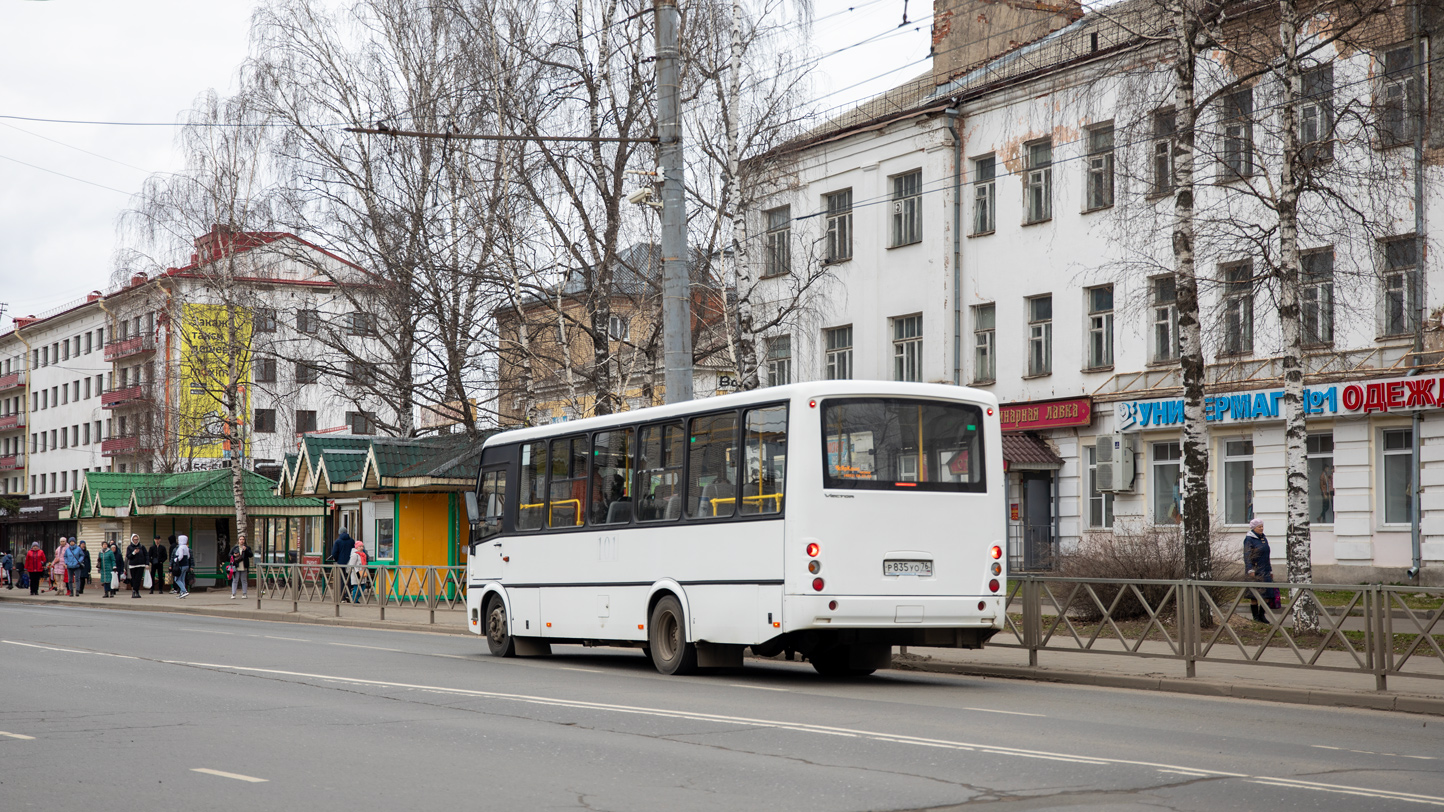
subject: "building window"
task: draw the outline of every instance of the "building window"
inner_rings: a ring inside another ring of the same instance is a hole
[[[1086,293],[1089,317],[1088,336],[1088,368],[1093,369],[1108,368],[1114,366],[1113,321],[1113,287],[1109,285],[1088,289]]]
[[[852,326],[845,326],[824,330],[826,378],[830,380],[847,380],[853,378],[853,349]]]
[[[890,248],[919,243],[921,239],[921,169],[892,177],[892,211]]]
[[[277,380],[277,361],[273,358],[253,358],[254,381],[258,383],[275,383]]]
[[[1113,527],[1114,494],[1110,492],[1101,492],[1097,490],[1096,475],[1096,446],[1089,446],[1085,448],[1086,454],[1088,484],[1088,527],[1096,529],[1104,529]]]
[[[83,335],[84,343],[84,354],[90,354],[93,352],[93,334],[88,331]]]
[[[1334,327],[1333,268],[1334,256],[1332,248],[1305,253],[1301,257],[1301,300],[1302,342],[1307,346],[1328,346],[1334,342]]]
[[[826,262],[835,263],[846,261],[852,258],[852,189],[847,189],[824,196],[827,215]]]
[[[1024,180],[1025,224],[1042,222],[1051,219],[1051,179],[1052,147],[1051,138],[1027,145],[1026,155],[1027,165]]]
[[[893,318],[894,348],[894,381],[922,382],[921,356],[922,342],[922,315]]]
[[[347,380],[349,384],[357,386],[370,386],[372,382],[371,369],[370,365],[364,362],[352,361],[347,361]]]
[[[1385,241],[1382,246],[1383,258],[1383,326],[1383,333],[1386,337],[1412,334],[1415,325],[1418,282],[1416,242],[1413,236]]]
[[[1222,443],[1224,454],[1224,523],[1232,525],[1246,525],[1253,517],[1253,443],[1251,439],[1224,439]]]
[[[319,378],[319,368],[306,362],[297,362],[295,366],[295,376],[297,384],[308,384],[315,383]]]
[[[256,409],[254,413],[253,424],[253,431],[256,433],[274,433],[276,429],[275,422],[275,409]]]
[[[765,233],[764,276],[770,277],[786,274],[790,271],[790,238],[791,228],[790,205],[766,211],[767,229]]]
[[[1169,194],[1173,189],[1174,184],[1173,171],[1173,153],[1176,134],[1176,116],[1174,111],[1170,109],[1155,112],[1152,117],[1152,153],[1151,178],[1152,194],[1157,195]]]
[[[368,315],[362,312],[354,311],[348,314],[348,334],[352,336],[365,336],[370,334],[370,319]]]
[[[1223,266],[1224,286],[1224,322],[1223,353],[1230,355],[1248,354],[1252,351],[1253,281],[1251,263],[1245,262]]]
[[[1091,128],[1088,132],[1088,156],[1086,189],[1087,195],[1086,210],[1091,211],[1111,207],[1114,203],[1114,126],[1110,123]]]
[[[996,379],[996,365],[995,348],[996,344],[995,317],[995,304],[975,305],[973,311],[974,334],[975,338],[974,383],[993,383]]]
[[[1029,321],[1028,338],[1028,376],[1038,376],[1051,374],[1051,361],[1052,317],[1051,296],[1040,296],[1026,300]]]
[[[791,359],[790,334],[766,338],[767,369],[769,386],[776,386],[791,383]]]
[[[1175,361],[1181,356],[1181,344],[1179,334],[1176,286],[1174,278],[1170,276],[1153,278],[1150,282],[1150,293],[1153,331],[1152,352],[1152,360],[1156,363],[1163,363]]]
[[[1335,520],[1334,495],[1334,445],[1332,433],[1309,434],[1306,443],[1306,451],[1309,503],[1309,519],[1311,523],[1324,524],[1333,524]]]
[[[1406,524],[1412,522],[1412,488],[1413,482],[1412,429],[1389,429],[1382,432],[1382,460],[1384,522],[1388,524]]]
[[[996,198],[996,156],[988,156],[974,160],[974,205],[972,234],[977,235],[995,232]]]
[[[295,415],[295,425],[297,433],[311,433],[317,431],[317,413],[313,410],[296,410]]]
[[[370,435],[375,433],[374,424],[374,414],[363,412],[347,412],[345,418],[351,434],[356,435]]]
[[[610,340],[619,341],[630,341],[629,320],[622,316],[613,314],[609,316],[608,329],[608,336]]]
[[[277,328],[277,317],[274,309],[268,308],[256,308],[253,312],[253,328],[255,332],[268,333],[276,332]]]
[[[1376,102],[1376,116],[1378,124],[1380,145],[1386,147],[1413,143],[1419,105],[1419,94],[1415,84],[1415,57],[1413,47],[1409,45],[1387,50],[1381,56],[1383,70]]]
[[[1246,88],[1226,95],[1222,98],[1221,121],[1222,134],[1221,157],[1221,181],[1228,182],[1253,176],[1253,133],[1252,124],[1253,100],[1252,88]]]
[[[297,311],[296,326],[297,331],[302,334],[315,334],[319,332],[321,323],[319,311],[311,309],[302,309]]]
[[[1332,159],[1333,123],[1333,65],[1324,65],[1305,72],[1302,77],[1302,99],[1298,111],[1299,140],[1304,162],[1310,164],[1325,162]]]
[[[1156,525],[1181,524],[1182,499],[1181,490],[1181,445],[1176,442],[1152,443],[1152,481],[1150,487],[1152,494],[1153,520]]]

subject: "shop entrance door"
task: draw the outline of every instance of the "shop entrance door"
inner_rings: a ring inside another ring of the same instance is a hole
[[[1029,472],[1022,476],[1023,504],[1023,524],[1022,528],[1023,546],[1023,570],[1028,571],[1049,570],[1055,566],[1055,540],[1053,532],[1053,472]]]

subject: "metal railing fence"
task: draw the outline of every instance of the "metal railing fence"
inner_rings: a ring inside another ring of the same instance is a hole
[[[334,616],[340,617],[342,604],[348,602],[358,607],[377,608],[379,619],[385,620],[387,608],[427,610],[429,623],[435,623],[436,611],[465,611],[465,566],[433,566],[377,565],[366,569],[353,580],[353,569],[327,564],[318,565],[261,563],[256,565],[257,608],[261,609],[264,601],[287,601],[292,603],[292,611],[300,611],[301,603],[333,605]]]
[[[1386,690],[1390,675],[1444,680],[1444,588],[1385,585],[1347,585],[1209,581],[1069,578],[1050,576],[1016,576],[1008,581],[1005,629],[988,645],[1027,650],[1030,666],[1037,666],[1040,652],[1078,652],[1182,660],[1188,677],[1195,677],[1199,661],[1373,674],[1377,690]],[[1317,632],[1296,629],[1296,617],[1311,605],[1316,608]],[[1272,590],[1278,590],[1277,609],[1269,606]],[[1255,604],[1260,608],[1263,620],[1252,619]]]

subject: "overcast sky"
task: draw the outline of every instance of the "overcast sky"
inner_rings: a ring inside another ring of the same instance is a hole
[[[43,312],[83,297],[90,290],[107,286],[117,244],[116,219],[148,174],[179,168],[174,126],[124,126],[23,121],[14,117],[88,121],[174,123],[204,91],[233,92],[235,71],[246,56],[250,0],[0,0],[0,30],[6,34],[0,52],[0,287],[0,302],[9,306],[0,328],[8,330],[10,316]],[[911,0],[909,24],[901,29],[905,0],[814,0],[813,50],[823,57],[816,75],[818,102],[824,109],[844,105],[882,91],[925,70],[932,3]]]

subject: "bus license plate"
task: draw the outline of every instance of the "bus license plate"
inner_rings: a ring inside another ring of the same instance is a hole
[[[884,560],[883,565],[884,576],[900,576],[904,575],[919,576],[933,576],[933,560]]]

